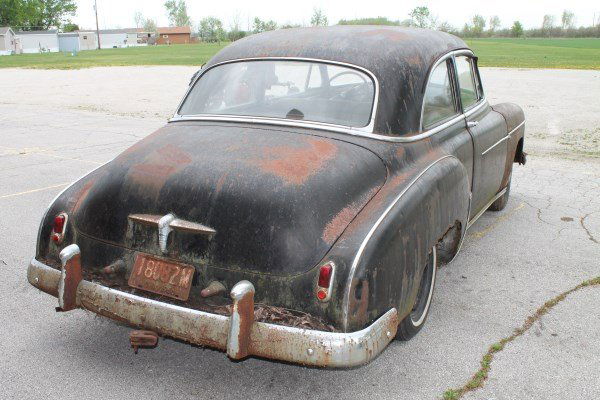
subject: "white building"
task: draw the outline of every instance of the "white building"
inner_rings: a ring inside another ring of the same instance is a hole
[[[59,44],[59,50],[62,52],[76,52],[84,50],[92,50],[97,49],[97,36],[95,32],[89,31],[75,31],[77,32],[61,33],[58,34]]]
[[[20,41],[21,48],[23,53],[34,53],[55,52],[59,52],[59,44],[57,30],[49,30],[45,31],[20,31],[16,32],[16,35]]]
[[[143,46],[147,45],[147,38],[151,36],[150,33],[143,32],[143,29],[137,28],[130,28],[126,29],[110,29],[100,30],[100,45],[102,49],[138,46]]]
[[[14,31],[9,27],[0,27],[0,55],[8,55],[18,53],[20,48],[19,46],[19,42],[15,35]]]

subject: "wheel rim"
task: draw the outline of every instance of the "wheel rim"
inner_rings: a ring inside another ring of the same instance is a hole
[[[410,315],[411,321],[414,326],[420,326],[424,321],[431,303],[431,302],[436,275],[436,248],[434,246],[430,255],[429,255],[427,264],[423,272],[423,276],[420,283],[419,289],[415,303]]]

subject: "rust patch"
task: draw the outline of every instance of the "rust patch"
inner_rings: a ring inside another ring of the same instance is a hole
[[[229,349],[228,352],[229,356],[234,359],[240,359],[249,355],[250,337],[251,329],[254,322],[254,292],[248,292],[238,300],[234,300],[233,311],[238,313],[239,317],[239,328],[237,332],[237,336],[236,341],[238,345],[234,353],[230,354]]]
[[[135,354],[137,354],[140,347],[145,348],[153,348],[157,346],[158,342],[158,336],[155,332],[146,330],[135,330],[130,333],[129,337],[131,346],[134,350]]]
[[[379,188],[375,187],[362,196],[356,201],[342,209],[325,227],[322,237],[323,241],[330,245],[337,239],[365,205],[375,194]]]
[[[149,154],[142,163],[134,165],[129,172],[129,178],[135,183],[144,187],[156,197],[162,188],[169,177],[182,169],[192,161],[191,157],[184,151],[173,145],[168,145]]]
[[[90,179],[72,199],[76,202],[75,203],[72,208],[72,213],[77,213],[81,205],[85,200],[90,190],[96,181],[96,179]]]
[[[287,184],[300,185],[324,167],[328,161],[335,157],[338,149],[337,145],[325,140],[313,138],[309,138],[304,141],[308,145],[300,148],[293,146],[278,146],[265,149],[264,159],[250,161],[255,165],[265,172],[270,173],[280,178]]]
[[[219,178],[216,184],[215,191],[215,195],[217,195],[222,189],[225,183],[228,173],[226,172]]]
[[[69,311],[77,308],[76,296],[77,288],[82,279],[81,257],[79,253],[70,258],[66,263],[64,267],[63,295],[63,304],[59,311]]]
[[[368,321],[367,317],[369,290],[369,282],[366,278],[361,280],[354,278],[350,289],[351,293],[349,304],[349,312],[354,318],[354,323],[358,326],[364,326]]]

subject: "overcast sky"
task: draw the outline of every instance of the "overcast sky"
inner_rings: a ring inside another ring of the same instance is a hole
[[[596,0],[571,0],[567,1],[545,0],[523,0],[479,1],[463,0],[445,1],[441,0],[419,1],[406,0],[402,1],[365,0],[361,1],[339,0],[318,1],[314,0],[281,0],[227,1],[187,0],[188,12],[195,27],[200,19],[207,16],[215,16],[222,20],[227,30],[237,17],[243,30],[257,16],[263,19],[272,19],[281,24],[286,23],[309,24],[314,7],[321,8],[327,16],[331,25],[342,19],[383,16],[393,20],[402,20],[408,18],[408,14],[415,6],[426,5],[438,18],[439,22],[446,21],[459,28],[475,14],[480,14],[487,18],[493,15],[499,15],[503,26],[509,27],[516,20],[520,20],[526,28],[539,27],[544,14],[554,14],[558,23],[563,9],[567,8],[576,14],[576,25],[591,25],[595,16],[597,22],[600,17],[600,2]],[[159,26],[167,26],[168,22],[164,6],[164,0],[97,0],[100,28],[127,28],[135,26],[134,15],[136,11],[141,11],[145,17],[155,19]],[[72,20],[82,28],[95,28],[93,8],[94,0],[78,0],[78,13]]]

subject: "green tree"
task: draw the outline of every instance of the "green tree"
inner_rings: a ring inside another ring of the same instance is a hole
[[[0,26],[10,26],[16,29],[31,30],[41,30],[48,29],[52,27],[57,28],[68,22],[67,17],[75,14],[77,7],[75,0],[0,0]]]
[[[457,31],[449,22],[445,21],[439,23],[436,29],[443,32],[455,34]]]
[[[312,17],[311,18],[311,25],[314,26],[327,26],[328,24],[328,19],[320,8],[314,8]]]
[[[515,21],[512,26],[510,30],[511,34],[511,36],[515,37],[519,37],[523,36],[524,31],[523,28],[522,23],[521,25],[520,21]]]
[[[240,39],[246,36],[247,33],[241,29],[240,24],[240,15],[236,13],[233,17],[229,32],[227,34],[227,39],[232,42]]]
[[[199,24],[198,33],[203,42],[219,42],[225,40],[225,32],[223,28],[222,23],[218,18],[214,17],[206,17],[201,20]]]
[[[397,21],[390,20],[386,17],[376,17],[372,18],[363,18],[347,20],[343,19],[338,22],[338,25],[382,25],[399,26],[401,22]]]
[[[79,26],[76,24],[70,22],[65,24],[62,27],[62,31],[65,32],[73,32],[79,30]]]
[[[491,37],[500,27],[501,23],[500,18],[497,16],[493,16],[489,18],[489,27],[488,31]]]
[[[257,17],[254,19],[253,26],[253,33],[259,33],[267,31],[269,31],[277,29],[277,25],[275,21],[270,20],[268,21],[264,21]]]
[[[544,36],[551,36],[551,32],[554,27],[555,21],[555,19],[553,15],[544,15],[541,29]]]
[[[187,6],[185,0],[167,0],[164,4],[167,11],[170,26],[190,26],[191,22],[190,18],[187,12]]]
[[[481,37],[483,33],[483,31],[486,25],[486,22],[484,18],[480,15],[474,15],[472,19],[472,25],[473,23],[471,30],[473,36],[477,37]]]
[[[156,32],[157,28],[157,25],[154,19],[149,18],[144,20],[143,27],[144,31],[147,32],[153,33]]]
[[[0,0],[0,26],[7,26],[20,27],[23,23],[23,0]]]
[[[424,28],[433,28],[436,24],[436,19],[431,13],[427,6],[421,6],[415,8],[409,13],[412,23],[412,25],[417,27]]]
[[[574,13],[568,10],[564,10],[561,17],[562,27],[564,29],[570,29],[574,28],[575,21],[575,17]]]
[[[144,17],[142,13],[143,12],[137,11],[134,14],[134,20],[136,27],[136,28],[140,28],[143,26],[144,22]]]
[[[247,32],[237,29],[239,30],[230,30],[227,34],[227,39],[232,42],[243,38],[247,35]]]

